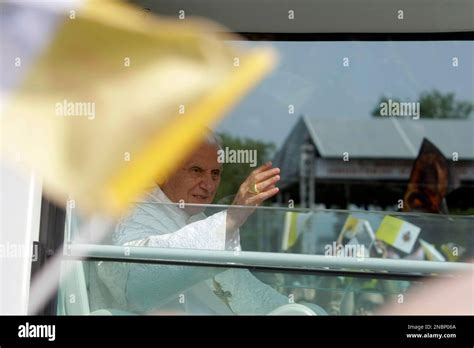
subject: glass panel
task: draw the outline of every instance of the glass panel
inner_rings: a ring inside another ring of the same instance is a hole
[[[245,269],[164,265],[102,261],[62,261],[62,271],[69,267],[69,277],[63,277],[59,299],[58,314],[72,315],[77,314],[218,314],[226,315],[245,314],[268,314],[272,312],[299,310],[302,315],[307,308],[318,315],[367,315],[372,314],[383,305],[406,301],[406,291],[413,286],[423,286],[424,282],[420,280],[390,280],[368,277],[304,274],[298,272],[260,271],[251,272]],[[286,306],[300,303],[304,307]]]
[[[193,205],[204,211],[205,215],[198,214],[188,219],[188,224],[179,214],[186,214],[178,204],[162,204],[142,202],[135,205],[129,216],[121,219],[118,224],[112,227],[100,244],[105,245],[123,245],[218,250],[224,246],[215,243],[218,234],[225,228],[226,218],[218,215],[229,210],[246,212],[253,211],[239,229],[241,247],[243,251],[251,251],[321,255],[341,257],[366,257],[461,262],[465,261],[474,256],[473,229],[474,216],[449,216],[419,213],[405,213],[393,212],[293,209],[277,207],[260,207],[254,208],[217,205]],[[71,209],[66,222],[66,240],[73,242],[81,224],[80,219],[75,213],[77,209]],[[185,233],[180,235],[177,241],[170,241],[166,235],[174,232]],[[89,237],[96,235],[96,231],[86,231]],[[207,244],[203,238],[210,239]]]
[[[221,205],[193,205],[188,201],[169,205],[167,199],[146,199],[131,206],[128,214],[109,225],[104,238],[98,239],[99,229],[82,220],[77,206],[69,205],[65,239],[67,244],[76,244],[78,232],[85,238],[80,243],[156,248],[172,248],[194,261],[199,255],[186,254],[184,249],[254,251],[270,258],[276,253],[287,255],[321,255],[339,258],[366,258],[370,261],[400,260],[400,264],[412,266],[407,260],[442,261],[446,264],[466,262],[474,257],[473,170],[473,43],[468,41],[404,42],[231,42],[251,46],[270,44],[278,51],[280,62],[277,68],[215,128],[222,141],[223,158],[211,163],[212,194],[191,200],[231,204],[237,191],[252,170],[269,160],[280,169],[279,193],[256,208]],[[306,302],[310,309],[320,314],[370,314],[383,304],[403,300],[406,291],[416,283],[412,280],[388,280],[382,270],[376,275],[356,276],[348,272],[311,274],[300,271],[252,271],[229,268],[225,256],[220,261],[223,267],[162,265],[111,261],[65,262],[83,282],[78,285],[67,281],[61,288],[61,311],[70,314],[108,309],[115,313],[266,314],[286,304]],[[413,170],[425,137],[441,154],[420,163],[417,172]],[[206,174],[202,169],[189,167],[185,175],[197,180]],[[411,212],[401,212],[400,202],[413,204]],[[218,161],[223,166],[219,174],[212,171]],[[412,178],[417,190],[408,191]],[[439,205],[430,206],[433,196]],[[175,186],[183,188],[184,180]]]

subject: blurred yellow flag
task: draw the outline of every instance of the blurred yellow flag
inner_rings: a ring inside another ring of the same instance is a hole
[[[3,124],[7,152],[20,152],[27,162],[40,171],[47,193],[62,203],[68,194],[87,212],[118,214],[153,181],[163,181],[203,138],[205,128],[213,125],[225,112],[272,68],[275,60],[272,50],[262,49],[244,52],[223,41],[222,33],[226,30],[206,21],[194,19],[182,21],[157,18],[131,6],[114,2],[89,2],[71,18],[67,17],[47,49],[35,63],[24,82],[8,102]],[[237,38],[226,34],[229,39]]]

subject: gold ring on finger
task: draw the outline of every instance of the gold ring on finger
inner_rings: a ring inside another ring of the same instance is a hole
[[[253,194],[259,194],[260,192],[257,187],[257,183],[255,183],[250,187],[249,192]]]

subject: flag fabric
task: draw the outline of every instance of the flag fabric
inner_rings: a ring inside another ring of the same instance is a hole
[[[448,213],[444,197],[452,190],[459,186],[459,181],[450,168],[450,164],[440,150],[432,143],[428,139],[424,138],[418,155],[414,163],[405,195],[404,194],[403,211],[407,212],[412,211],[418,211],[432,213]]]
[[[454,243],[447,243],[442,245],[441,244],[440,250],[441,248],[442,253],[446,256],[449,262],[458,262],[460,259],[464,254],[466,250],[466,248]]]
[[[370,224],[368,220],[360,218],[354,217],[353,215],[349,215],[346,220],[341,231],[341,236],[347,239],[351,239],[359,235],[359,238],[362,238],[361,234],[368,233],[372,238],[374,234]]]
[[[74,12],[67,12],[47,48],[31,63],[22,83],[9,97],[2,120],[3,131],[2,154],[12,159],[20,154],[27,164],[38,170],[42,177],[45,191],[50,197],[63,205],[68,197],[76,200],[79,208],[85,212],[100,212],[113,215],[119,214],[152,183],[164,181],[204,137],[207,127],[211,127],[251,88],[271,69],[275,61],[273,51],[267,48],[243,52],[222,39],[236,39],[233,35],[222,36],[223,28],[204,20],[188,19],[181,21],[154,17],[130,5],[109,1],[87,1]]]
[[[421,229],[417,226],[401,219],[390,216],[385,216],[380,225],[376,233],[376,238],[399,250],[408,254],[412,252],[412,251]]]
[[[308,223],[312,213],[288,212],[285,213],[284,227],[282,241],[282,250],[287,250],[293,246],[294,246],[299,237],[307,227],[307,223]]]
[[[363,255],[357,255],[362,257],[367,257],[370,255],[370,251],[375,241],[375,235],[369,221],[365,219],[359,218],[352,215],[349,215],[346,220],[341,231],[338,239],[341,244],[345,238],[346,244],[351,245],[363,246]]]
[[[420,243],[423,249],[428,260],[433,261],[446,261],[446,258],[436,249],[434,245],[427,242],[420,238]]]

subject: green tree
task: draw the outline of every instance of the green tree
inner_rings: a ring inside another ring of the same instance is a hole
[[[420,104],[420,114],[421,118],[446,119],[468,119],[474,109],[474,104],[468,101],[464,101],[456,100],[454,93],[449,93],[443,94],[436,90],[434,90],[427,92],[422,92],[417,100]],[[392,102],[400,102],[399,98],[389,98],[383,95],[375,106],[371,113],[374,117],[380,117],[380,104],[389,100],[387,99],[392,99]]]
[[[228,204],[232,203],[233,198],[241,184],[251,172],[253,170],[260,165],[270,160],[274,154],[275,150],[275,145],[272,143],[268,143],[248,138],[240,138],[224,133],[220,133],[219,136],[221,137],[224,149],[227,147],[231,150],[256,150],[257,158],[257,167],[251,167],[246,163],[224,163],[223,168],[221,182],[218,191],[216,195],[215,202],[221,204]]]

